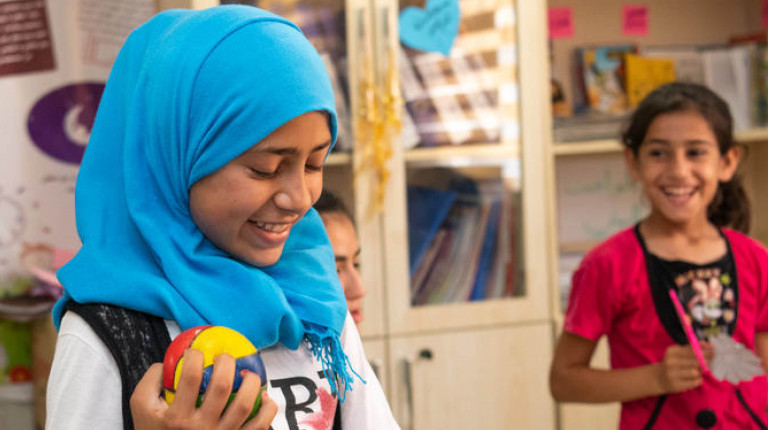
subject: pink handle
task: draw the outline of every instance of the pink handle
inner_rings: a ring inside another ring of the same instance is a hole
[[[698,341],[698,340],[689,321],[680,301],[675,291],[670,289],[669,294],[678,316],[681,321],[683,327],[690,344],[694,352],[703,372],[709,371]]]

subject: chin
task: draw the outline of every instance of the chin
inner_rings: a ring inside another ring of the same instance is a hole
[[[282,255],[282,247],[278,250],[274,250],[264,251],[257,253],[251,253],[247,255],[243,255],[240,259],[245,262],[253,266],[258,267],[266,267],[271,266],[277,263],[280,259]]]

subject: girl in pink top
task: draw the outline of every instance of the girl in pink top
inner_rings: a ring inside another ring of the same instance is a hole
[[[743,234],[749,228],[749,205],[736,172],[741,149],[733,143],[731,114],[725,102],[707,88],[695,84],[671,83],[654,90],[638,107],[623,135],[627,166],[634,179],[640,183],[651,207],[650,215],[635,226],[619,232],[588,253],[573,276],[572,288],[564,326],[551,367],[550,388],[557,401],[594,403],[623,402],[619,429],[767,429],[768,384],[764,373],[743,382],[720,380],[699,364],[686,336],[669,294],[672,290],[680,300],[708,362],[714,359],[715,352],[708,340],[724,335],[758,355],[765,366],[768,354],[768,253],[764,247]],[[600,336],[607,336],[611,354],[611,370],[594,369],[589,364]]]

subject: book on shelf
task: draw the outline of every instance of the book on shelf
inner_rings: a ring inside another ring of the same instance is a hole
[[[414,269],[411,278],[411,297],[413,306],[474,301],[503,297],[516,294],[516,274],[507,272],[516,270],[517,245],[515,236],[518,228],[512,194],[498,178],[462,184],[453,188],[456,196],[445,218],[439,226]]]
[[[626,71],[626,88],[628,108],[635,108],[645,97],[649,93],[660,86],[667,83],[675,81],[676,77],[675,72],[675,64],[674,60],[666,58],[649,58],[627,53],[624,58]]]
[[[628,120],[628,114],[620,115],[608,115],[597,113],[587,113],[565,118],[554,118],[553,123],[554,127],[553,132],[553,138],[555,142],[561,143],[603,139],[617,139],[620,134],[622,125]]]
[[[425,253],[421,262],[414,273],[411,278],[411,293],[412,303],[425,303],[427,299],[427,292],[425,287],[427,278],[429,277],[436,266],[435,262],[439,259],[444,259],[446,255],[446,249],[450,249],[450,244],[453,239],[453,231],[447,228],[441,228],[435,236],[433,241]]]
[[[715,49],[708,49],[703,51],[703,57],[705,84],[714,91],[728,103],[733,118],[734,130],[744,130],[752,127],[752,102],[750,85],[752,81],[751,74],[752,70],[750,64],[752,56],[751,48],[747,46],[735,46]]]
[[[480,206],[458,205],[453,215],[456,217],[457,229],[457,240],[454,244],[451,254],[445,262],[448,270],[444,277],[435,279],[434,289],[428,300],[427,304],[434,304],[453,303],[465,301],[469,294],[468,290],[471,286],[471,282],[474,278],[479,250],[481,243],[477,240],[478,230],[483,224],[483,216],[484,208]]]
[[[621,44],[623,45],[611,45],[579,47],[575,49],[576,78],[577,88],[577,110],[582,112],[586,110],[607,114],[622,114],[626,112],[628,105],[625,87],[625,67],[624,56],[628,53],[636,53],[636,45]]]
[[[457,196],[456,192],[452,190],[442,190],[424,187],[410,186],[407,190],[407,206],[409,229],[409,264],[411,276],[419,265],[424,255],[447,216]]]
[[[488,211],[488,215],[479,256],[477,272],[470,293],[468,300],[473,301],[481,300],[485,298],[488,290],[488,281],[493,270],[495,253],[499,252],[498,246],[499,226],[501,218],[501,200],[493,200]]]
[[[674,63],[675,77],[675,81],[705,84],[703,57],[702,52],[705,47],[696,45],[673,45],[671,46],[656,46],[644,47],[640,49],[640,55],[645,58],[670,60]]]

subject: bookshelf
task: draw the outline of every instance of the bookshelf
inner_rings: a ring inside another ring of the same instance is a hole
[[[569,142],[552,140],[548,144],[549,162],[548,200],[551,206],[549,228],[552,232],[550,260],[553,319],[558,334],[563,321],[563,313],[569,289],[570,273],[576,267],[581,256],[603,239],[622,222],[626,227],[641,217],[645,208],[638,190],[633,190],[621,173],[623,162],[622,148],[616,131],[613,138],[604,134],[593,139],[581,136]],[[712,0],[683,0],[672,2],[640,2],[605,0],[549,0],[544,7],[571,8],[574,28],[572,37],[551,39],[551,74],[560,82],[567,102],[575,101],[577,91],[571,71],[575,68],[573,50],[581,46],[635,44],[641,51],[645,48],[684,47],[710,45],[725,45],[730,37],[761,32],[762,2],[753,0],[738,0],[731,2]],[[752,205],[754,223],[750,234],[768,245],[768,227],[765,222],[768,206],[762,197],[766,195],[768,176],[762,167],[768,160],[768,127],[757,124],[737,130],[735,139],[745,147],[740,168]],[[587,405],[566,404],[557,406],[559,429],[576,430],[589,422],[592,429],[616,429],[620,405]],[[621,14],[623,5],[645,4],[648,8],[648,31],[646,36],[622,35]],[[599,343],[593,359],[593,366],[608,368],[608,348],[604,339]],[[553,135],[562,135],[561,130],[554,129]],[[563,121],[552,120],[554,128]]]

